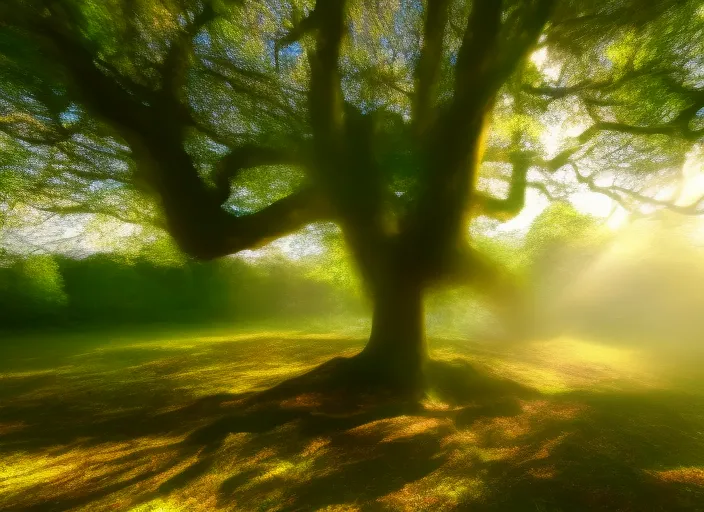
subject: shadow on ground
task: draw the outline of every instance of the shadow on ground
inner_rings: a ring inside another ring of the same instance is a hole
[[[471,352],[434,362],[429,369],[430,391],[424,400],[404,400],[380,393],[354,391],[334,378],[347,361],[334,355],[354,353],[361,341],[308,337],[260,336],[230,341],[131,346],[54,356],[46,368],[36,365],[0,376],[0,510],[53,511],[76,510],[94,511],[261,510],[281,511],[334,510],[434,510],[559,511],[604,510],[648,511],[704,510],[704,401],[701,396],[654,390],[581,390],[545,395],[521,384],[492,375],[471,360]]]

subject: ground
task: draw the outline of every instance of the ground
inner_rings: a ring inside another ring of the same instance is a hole
[[[445,510],[548,511],[614,510],[637,511],[704,510],[704,386],[693,373],[634,347],[615,347],[565,337],[511,346],[436,337],[429,342],[436,362],[431,368],[431,389],[420,403],[326,386],[328,372],[362,347],[362,337],[318,330],[269,332],[210,328],[173,334],[157,330],[135,334],[27,335],[3,341],[0,363],[0,511],[101,511],[162,512],[226,510],[249,511],[441,511]]]

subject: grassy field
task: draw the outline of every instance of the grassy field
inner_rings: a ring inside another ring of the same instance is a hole
[[[395,403],[379,397],[326,388],[319,372],[276,385],[307,372],[335,356],[354,354],[364,343],[356,332],[328,332],[318,329],[271,331],[213,329],[170,333],[156,329],[139,335],[94,333],[25,337],[2,341],[0,363],[0,511],[103,511],[162,512],[225,510],[257,511],[458,510],[577,511],[609,510],[646,511],[704,510],[704,391],[695,361],[690,367],[629,347],[614,347],[565,338],[508,347],[439,337],[430,341],[434,358],[450,364],[421,404]]]

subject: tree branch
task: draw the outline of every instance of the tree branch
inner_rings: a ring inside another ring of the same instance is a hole
[[[0,130],[12,137],[34,145],[51,145],[68,139],[72,135],[67,131],[55,126],[48,126],[36,119],[32,115],[21,112],[14,112],[4,115],[0,115]]]
[[[204,26],[215,19],[216,15],[211,2],[206,0],[201,11],[195,18],[176,38],[163,61],[162,70],[162,88],[165,93],[173,96],[177,95],[177,89],[182,82],[184,73],[185,73],[193,43],[193,39]]]
[[[219,161],[214,172],[213,179],[216,186],[219,201],[222,205],[230,195],[230,184],[239,174],[243,170],[260,166],[281,164],[292,165],[301,165],[304,161],[303,156],[290,151],[253,145],[249,144],[234,149]]]
[[[552,193],[549,189],[545,183],[537,182],[528,182],[527,185],[528,188],[536,190],[543,194],[547,199],[553,202],[559,201],[559,200],[563,199],[552,194]]]
[[[311,223],[332,218],[332,212],[326,199],[313,188],[306,188],[282,199],[255,213],[239,217],[228,216],[227,221],[223,227],[223,236],[217,238],[216,244],[211,248],[211,254],[202,255],[205,259],[235,253],[245,249],[252,249],[266,244],[277,238],[302,228]]]
[[[641,126],[615,122],[606,122],[600,121],[595,124],[596,130],[613,131],[635,135],[659,135],[680,136],[688,140],[696,140],[704,135],[704,129],[696,130],[692,130],[688,128],[689,119],[686,119],[686,123],[682,122],[680,115],[673,122],[661,125],[647,126]]]
[[[650,70],[631,70],[618,79],[596,81],[590,80],[584,80],[572,86],[559,86],[541,85],[537,86],[527,85],[523,86],[522,90],[527,93],[547,97],[553,99],[559,99],[586,91],[596,91],[614,88],[647,75],[660,75],[664,73]]]
[[[586,185],[592,191],[606,196],[617,202],[627,210],[632,211],[632,205],[626,201],[626,196],[639,203],[666,209],[682,214],[689,215],[697,215],[704,214],[704,196],[703,196],[690,205],[678,205],[673,201],[659,200],[620,186],[614,185],[606,187],[597,185],[592,177],[581,174],[575,164],[572,163],[571,166],[578,181]]]
[[[420,136],[427,128],[434,95],[441,67],[444,35],[447,27],[450,0],[428,0],[423,36],[423,44],[418,62],[415,68],[415,93],[412,104],[412,115],[416,131]]]
[[[143,217],[138,218],[127,216],[115,210],[107,208],[101,208],[96,206],[88,205],[58,206],[41,206],[32,205],[32,208],[41,211],[65,216],[68,215],[104,215],[125,223],[141,225],[147,224],[162,229],[166,227],[164,223],[157,219],[151,219]]]
[[[387,87],[403,95],[412,101],[415,93],[403,87],[399,84],[399,80],[390,73],[384,73],[379,70],[372,68],[363,68],[356,72],[348,74],[347,76],[364,80],[367,80],[377,85]]]
[[[309,18],[314,19],[317,29],[315,51],[310,60],[311,74],[309,94],[310,116],[317,147],[324,151],[326,161],[330,156],[329,151],[340,150],[340,140],[343,120],[342,93],[338,65],[340,47],[344,31],[344,16],[345,0],[317,0],[315,7]]]
[[[493,80],[502,83],[508,78],[522,59],[527,56],[530,51],[535,45],[542,31],[549,19],[558,0],[535,0],[535,4],[528,7],[518,8],[513,16],[518,19],[517,26],[510,28],[512,35],[507,41],[507,46],[503,48],[497,64]],[[510,19],[506,24],[509,30]]]
[[[499,199],[476,192],[474,197],[475,203],[479,208],[481,213],[490,217],[503,220],[508,220],[515,217],[521,212],[525,205],[525,197],[528,185],[527,178],[527,174],[531,164],[531,156],[523,151],[517,150],[511,153],[510,158],[512,165],[512,172],[508,194],[505,199]]]
[[[488,84],[484,83],[495,60],[501,24],[502,0],[474,0],[471,11],[464,34],[462,43],[458,53],[455,74],[455,104],[465,103],[468,98],[476,94],[478,88],[488,88]]]
[[[251,215],[237,217],[221,208],[220,197],[201,180],[182,143],[184,120],[180,113],[171,111],[172,102],[143,103],[116,84],[97,68],[91,54],[63,27],[58,28],[48,24],[43,32],[59,50],[56,55],[61,59],[72,79],[73,85],[86,107],[113,127],[132,148],[132,156],[151,189],[160,198],[168,230],[183,251],[200,259],[216,258],[263,243],[329,215],[324,203],[316,192],[309,189],[295,193]],[[254,160],[262,161],[264,155],[259,153]],[[236,160],[234,155],[227,160]]]
[[[646,75],[662,77],[668,88],[688,100],[690,105],[679,112],[673,120],[667,123],[649,126],[640,126],[617,122],[608,122],[599,120],[591,127],[595,130],[614,131],[636,135],[653,135],[658,134],[681,137],[687,140],[696,140],[704,135],[704,129],[696,130],[689,129],[689,124],[704,106],[704,90],[689,88],[674,80],[667,71],[634,70],[615,80],[594,81],[586,80],[572,86],[556,87],[542,85],[538,86],[524,86],[522,91],[554,99],[558,99],[588,91],[592,91],[616,88],[630,81],[641,78]],[[586,97],[582,99],[587,103],[592,104],[617,105],[615,101],[593,99]]]

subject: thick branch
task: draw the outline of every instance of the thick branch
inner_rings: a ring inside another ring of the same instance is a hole
[[[494,58],[500,29],[502,1],[498,0],[476,0],[473,5],[457,60],[455,71],[455,87],[453,103],[441,112],[425,145],[424,162],[423,191],[414,208],[403,223],[407,226],[402,241],[402,252],[411,259],[409,272],[424,280],[432,279],[442,274],[451,265],[452,251],[460,236],[466,204],[474,181],[474,177],[481,155],[485,121],[496,86],[487,82],[487,72]]]
[[[301,15],[299,10],[296,6],[292,6],[293,28],[282,37],[275,41],[274,50],[275,65],[277,70],[279,70],[279,55],[280,49],[299,41],[307,34],[316,29],[321,21],[320,16],[320,10],[315,9],[307,16],[300,20]]]
[[[423,37],[423,45],[419,59],[415,69],[415,94],[412,105],[413,113],[413,119],[418,134],[423,133],[427,127],[432,106],[433,98],[441,67],[443,46],[443,41],[448,21],[448,13],[450,0],[428,0]]]
[[[501,24],[502,0],[475,0],[472,9],[457,58],[455,85],[455,91],[456,103],[464,103],[469,96],[476,93],[477,88],[486,88],[487,84],[483,83],[496,59],[496,51]]]
[[[330,156],[329,151],[339,150],[343,113],[341,84],[338,66],[340,47],[344,31],[344,16],[345,0],[318,0],[311,16],[316,20],[317,30],[315,51],[310,60],[311,72],[309,99],[311,121],[318,148],[324,151],[326,161]]]
[[[503,199],[499,199],[475,192],[475,204],[480,208],[481,213],[490,217],[503,220],[507,220],[512,218],[519,214],[525,205],[525,199],[526,191],[528,186],[527,177],[531,159],[529,154],[519,150],[511,153],[512,173],[509,189],[507,197]]]
[[[116,84],[96,67],[91,54],[78,42],[65,32],[48,25],[46,32],[59,49],[58,55],[63,61],[73,80],[73,85],[88,108],[111,125],[132,148],[132,155],[141,173],[161,200],[168,231],[184,251],[196,257],[206,259],[222,256],[260,244],[299,228],[327,215],[318,196],[309,190],[300,192],[273,204],[259,212],[239,218],[221,208],[220,198],[201,180],[182,143],[184,118],[170,110],[171,102],[161,102],[145,105]],[[264,158],[260,152],[254,160]]]
[[[101,72],[96,66],[92,55],[77,41],[62,28],[46,24],[43,28],[44,33],[51,41],[57,51],[56,55],[60,58],[71,78],[73,87],[87,105],[121,132],[143,129],[149,118],[149,107],[137,101],[124,89],[113,80]]]
[[[223,236],[219,237],[211,249],[212,253],[204,256],[209,257],[216,257],[262,246],[277,238],[302,228],[311,223],[332,218],[332,213],[327,201],[315,190],[311,188],[306,188],[278,201],[255,213],[239,217],[228,216],[224,225]]]
[[[499,0],[474,0],[457,59],[453,102],[440,118],[428,154],[425,190],[409,223],[412,227],[407,239],[417,255],[416,271],[430,279],[434,273],[443,271],[453,247],[461,233],[468,201],[473,191],[477,169],[482,157],[487,116],[498,90],[533,46],[548,18],[555,0],[538,0],[528,8],[519,9],[518,20],[507,31],[502,26],[503,2]],[[525,191],[525,176],[515,179],[515,186],[511,200],[518,201]]]
[[[281,164],[296,165],[303,163],[303,157],[291,151],[258,146],[252,144],[236,148],[218,162],[213,178],[217,189],[218,199],[221,204],[227,200],[230,192],[230,184],[239,174],[243,170],[260,166]]]
[[[520,60],[525,57],[536,41],[552,10],[555,0],[540,0],[528,7],[520,7],[509,20],[510,27],[502,26],[502,2],[494,0],[476,0],[473,5],[457,60],[454,102],[442,122],[444,126],[440,139],[434,142],[441,148],[442,155],[434,155],[439,167],[430,178],[422,215],[426,233],[420,239],[426,243],[429,238],[446,238],[436,242],[437,247],[446,246],[456,234],[461,224],[461,216],[475,180],[474,176],[483,150],[482,140],[486,115],[500,86],[516,68]],[[478,201],[486,212],[495,215],[515,215],[522,208],[526,186],[526,173],[531,164],[526,156],[519,152],[509,157],[515,169],[508,198],[501,200],[480,197]],[[431,259],[439,262],[443,258],[437,256]]]
[[[532,6],[519,6],[503,27],[501,23],[501,0],[478,0],[474,3],[457,61],[455,92],[459,104],[467,100],[462,97],[475,96],[490,97],[495,91],[513,72],[518,64],[528,53],[535,44],[553,9],[556,0],[538,0]],[[503,40],[498,36],[505,34]]]
[[[501,83],[509,77],[522,59],[526,57],[535,45],[542,31],[549,19],[558,0],[536,0],[534,5],[517,9],[515,16],[518,20],[515,27],[511,27],[510,20],[506,23],[512,33],[498,60],[498,64],[493,79]]]
[[[574,142],[570,146],[556,154],[553,158],[546,160],[541,159],[537,161],[534,161],[534,164],[545,168],[550,172],[554,172],[558,170],[569,163],[570,158],[581,149],[583,145],[598,134],[599,129],[596,125],[592,125],[575,138]]]
[[[355,106],[344,104],[338,63],[341,43],[345,32],[345,0],[317,0],[314,10],[310,16],[315,34],[315,50],[308,53],[311,72],[308,98],[310,119],[313,136],[313,163],[311,167],[314,180],[329,200],[352,251],[360,265],[360,270],[371,283],[380,282],[390,267],[384,262],[390,236],[384,228],[383,209],[384,188],[383,175],[376,162],[372,151],[373,137],[373,116],[360,112]]]

